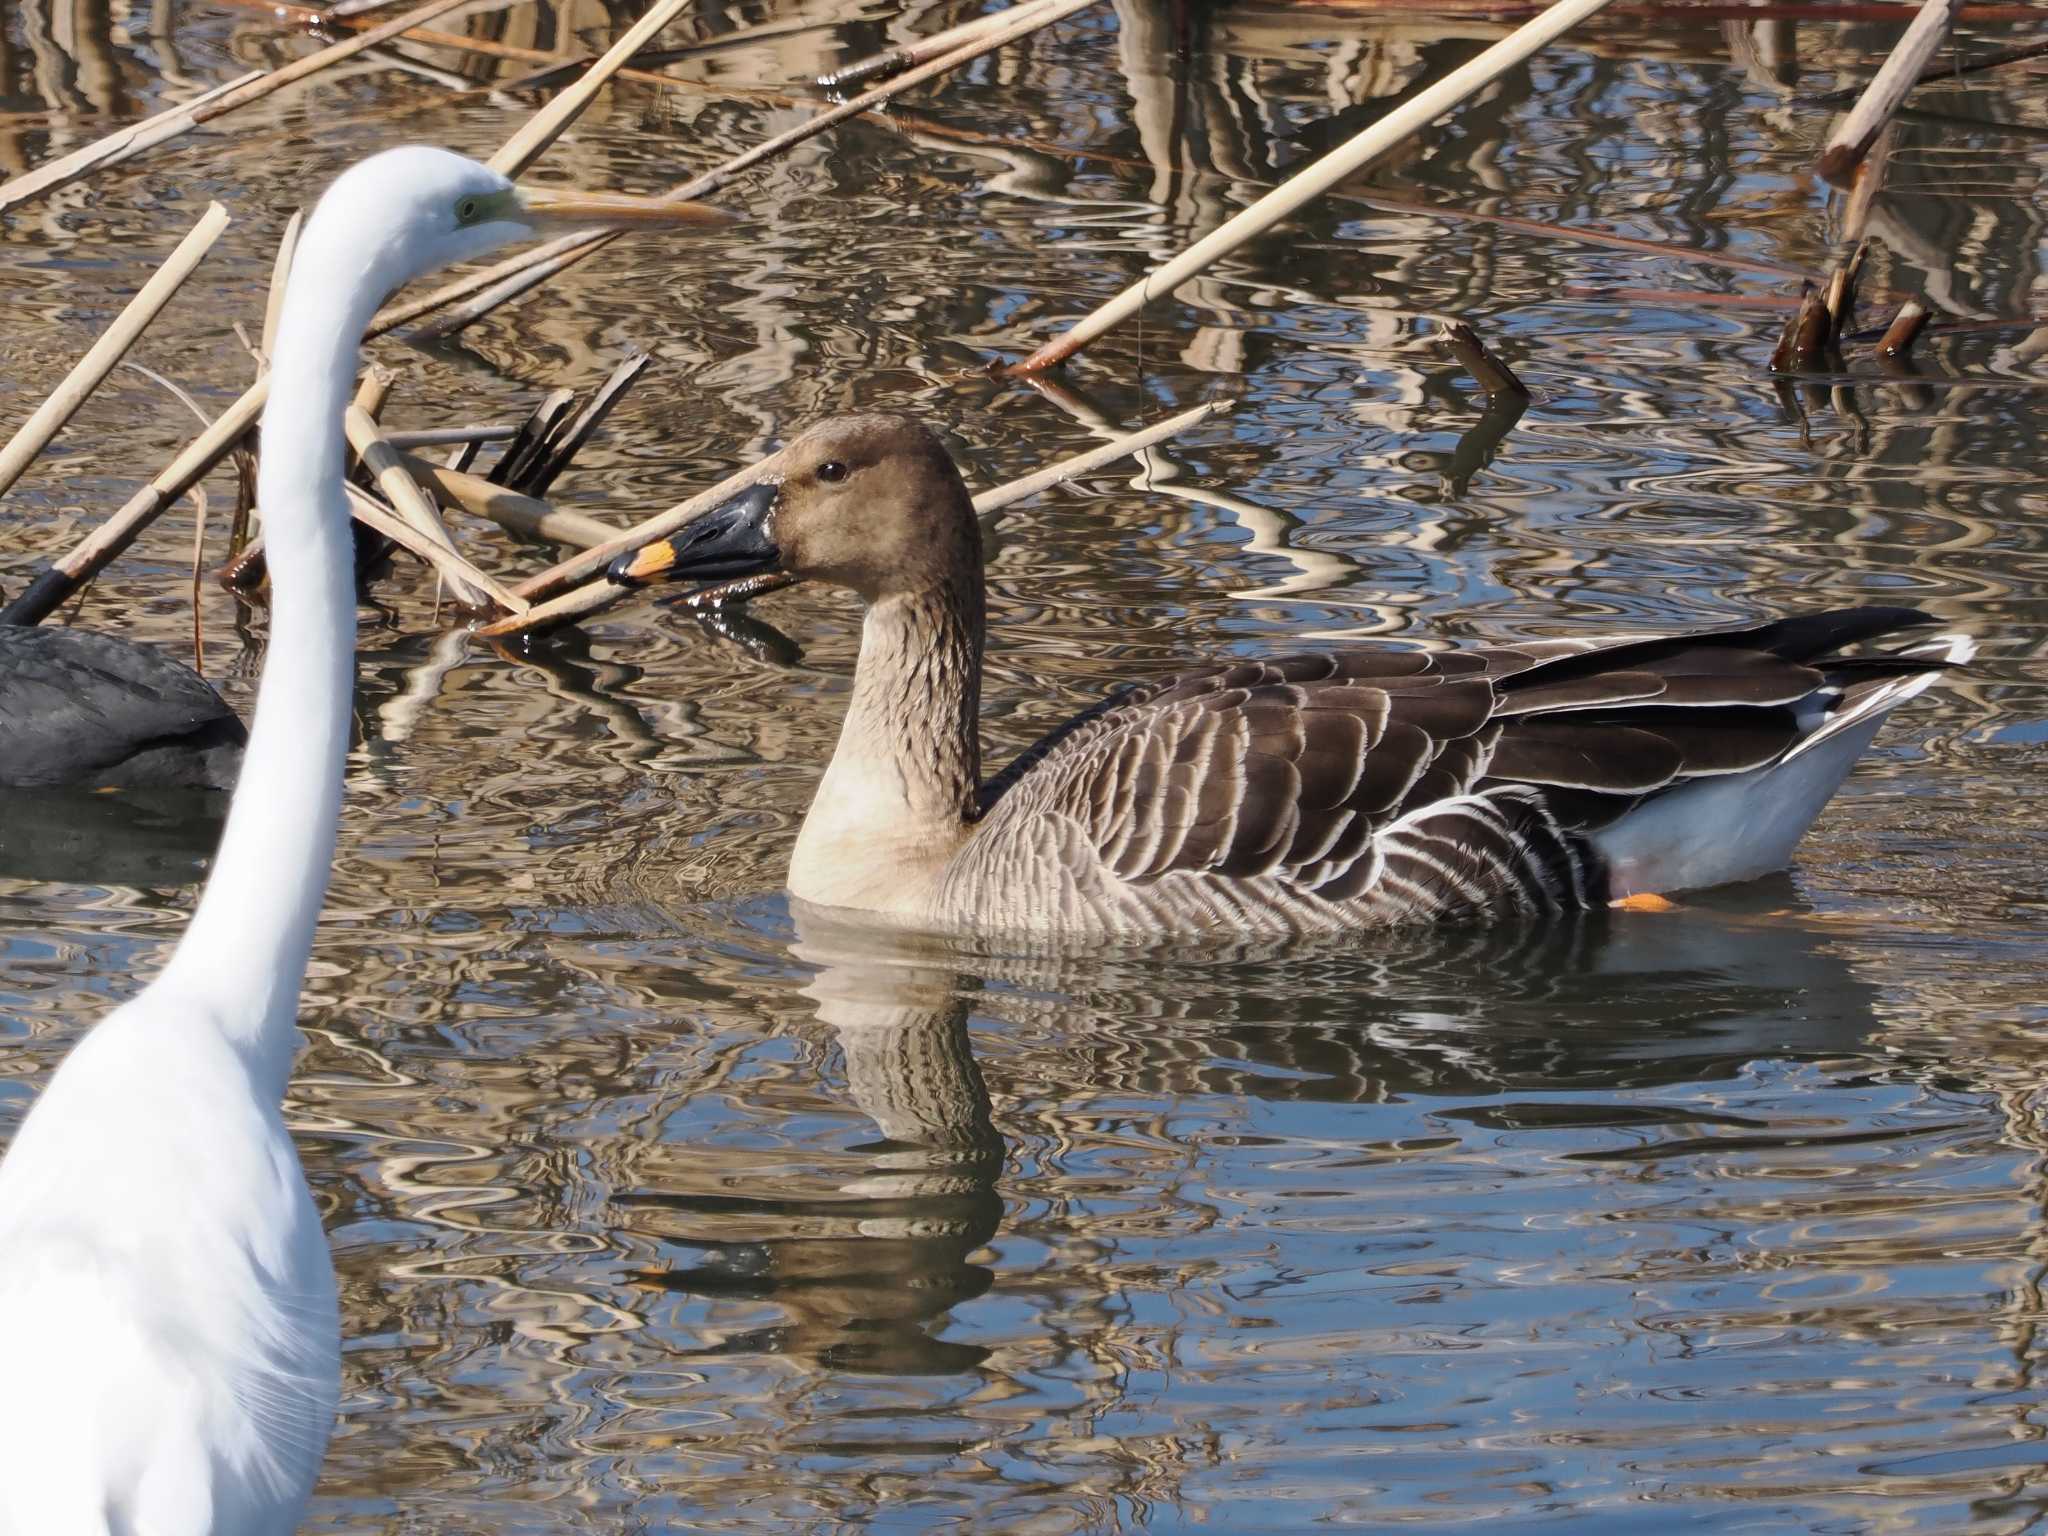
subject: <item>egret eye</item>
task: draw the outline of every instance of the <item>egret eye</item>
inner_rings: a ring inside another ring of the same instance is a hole
[[[482,209],[480,200],[474,196],[461,199],[456,206],[457,223],[465,225],[475,223],[479,219]]]
[[[848,467],[843,461],[826,461],[817,471],[818,478],[828,483],[838,483],[844,481],[850,472]]]

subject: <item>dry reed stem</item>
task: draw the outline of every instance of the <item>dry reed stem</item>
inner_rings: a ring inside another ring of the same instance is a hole
[[[0,623],[36,623],[43,619],[127,547],[164,509],[198,481],[244,439],[259,419],[268,394],[268,376],[262,376],[162,470],[95,531],[34,580],[0,612]],[[457,0],[438,0],[395,20],[390,26],[405,30],[419,14],[449,9]],[[351,41],[359,43],[386,30],[380,27]],[[298,62],[303,66],[325,57],[330,50]],[[369,336],[380,334],[383,327],[372,326]]]
[[[208,253],[230,221],[224,206],[214,201],[193,228],[64,379],[0,449],[0,495],[4,495],[112,371]]]
[[[1053,0],[1020,19],[1013,14],[1006,25],[876,88],[769,139],[663,194],[663,202],[691,201],[710,195],[750,168],[870,108],[1093,5],[1099,0]],[[377,318],[375,334],[466,299],[456,311],[418,330],[414,339],[429,340],[450,335],[613,242],[620,232],[607,231],[584,235],[570,235],[512,257],[484,271],[462,277],[417,300],[388,308]]]
[[[1400,144],[1526,60],[1575,25],[1602,10],[1612,0],[1558,0],[1539,15],[1395,109],[1232,218],[1191,247],[1087,315],[1058,338],[1001,372],[1010,377],[1036,373],[1063,361],[1096,338],[1286,218],[1370,162]]]
[[[848,63],[837,70],[817,78],[817,85],[834,91],[865,80],[909,68],[964,45],[1017,19],[1024,12],[1049,8],[1053,0],[1024,0],[1019,4],[1002,11],[993,12],[908,43],[897,45]]]
[[[272,71],[241,79],[224,91],[207,93],[196,101],[122,130],[0,186],[0,212],[131,157],[327,68],[456,7],[465,0],[430,0],[402,16]]]
[[[401,457],[409,474],[438,497],[470,514],[488,519],[517,534],[576,548],[588,548],[616,537],[620,529],[578,512],[554,507],[544,500],[514,492],[487,479],[448,466],[438,465],[405,453]]]
[[[546,151],[596,96],[599,90],[687,6],[692,0],[660,0],[573,84],[547,103],[512,136],[489,161],[491,167],[515,179]]]
[[[505,637],[580,619],[609,606],[639,590],[598,578],[562,591],[570,583],[601,572],[617,557],[671,535],[742,490],[779,472],[782,456],[782,450],[730,476],[708,490],[523,584],[515,590],[527,597],[549,592],[562,594],[536,604],[528,613],[482,625],[477,633],[487,637]],[[1234,408],[1235,401],[1219,398],[973,497],[976,514],[985,521],[1012,504],[1164,441],[1201,421]]]
[[[261,360],[259,370],[268,368],[281,318],[290,270],[304,221],[304,209],[296,209],[285,225],[273,263],[271,279],[268,291],[260,346]]]
[[[1950,30],[1962,0],[1926,0],[1899,42],[1850,112],[1837,124],[1815,167],[1824,180],[1845,187],[1881,130],[1889,122]]]
[[[464,559],[451,548],[440,545],[353,484],[345,485],[352,518],[428,563],[455,590],[472,585],[489,594],[492,603],[516,612],[523,606],[520,599]]]
[[[425,539],[459,558],[459,553],[442,522],[438,509],[407,471],[395,448],[382,436],[370,414],[352,407],[344,418],[347,438],[384,498],[398,515]],[[493,582],[494,591],[463,576],[450,576],[448,585],[456,601],[470,608],[488,607],[504,589]]]

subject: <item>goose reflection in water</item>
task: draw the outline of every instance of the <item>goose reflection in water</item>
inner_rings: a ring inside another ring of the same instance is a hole
[[[974,1257],[995,1235],[1004,1209],[996,1187],[1006,1147],[991,1121],[989,1095],[969,1046],[968,991],[951,968],[916,961],[915,952],[801,913],[795,959],[818,970],[804,992],[837,1039],[851,1101],[878,1128],[881,1138],[848,1149],[857,1166],[842,1176],[793,1171],[785,1187],[746,1194],[640,1193],[618,1197],[640,1231],[698,1251],[698,1263],[640,1279],[663,1289],[702,1298],[772,1299],[787,1315],[782,1326],[728,1335],[706,1354],[786,1356],[838,1369],[892,1375],[954,1374],[981,1366],[986,1349],[937,1337],[954,1305],[986,1293],[994,1275]]]

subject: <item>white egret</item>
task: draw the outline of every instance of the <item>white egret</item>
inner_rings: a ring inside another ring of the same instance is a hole
[[[493,170],[446,151],[414,147],[384,153],[346,172],[321,200],[298,246],[276,344],[259,482],[273,594],[270,641],[253,728],[217,860],[194,917],[161,976],[85,1036],[53,1075],[0,1165],[0,1534],[17,1536],[275,1536],[296,1526],[329,1436],[339,1391],[338,1299],[328,1246],[280,1109],[297,1043],[296,1006],[333,856],[351,714],[355,605],[344,480],[343,421],[363,331],[382,299],[409,280],[543,229],[717,219],[692,205],[522,192]]]

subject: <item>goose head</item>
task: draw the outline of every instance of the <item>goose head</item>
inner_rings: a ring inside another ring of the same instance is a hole
[[[947,450],[933,430],[909,416],[870,413],[832,418],[811,427],[764,464],[761,478],[668,538],[613,561],[610,579],[628,585],[687,579],[719,581],[771,572],[844,586],[870,602],[947,583],[962,572],[980,573],[980,532],[965,485]]]

